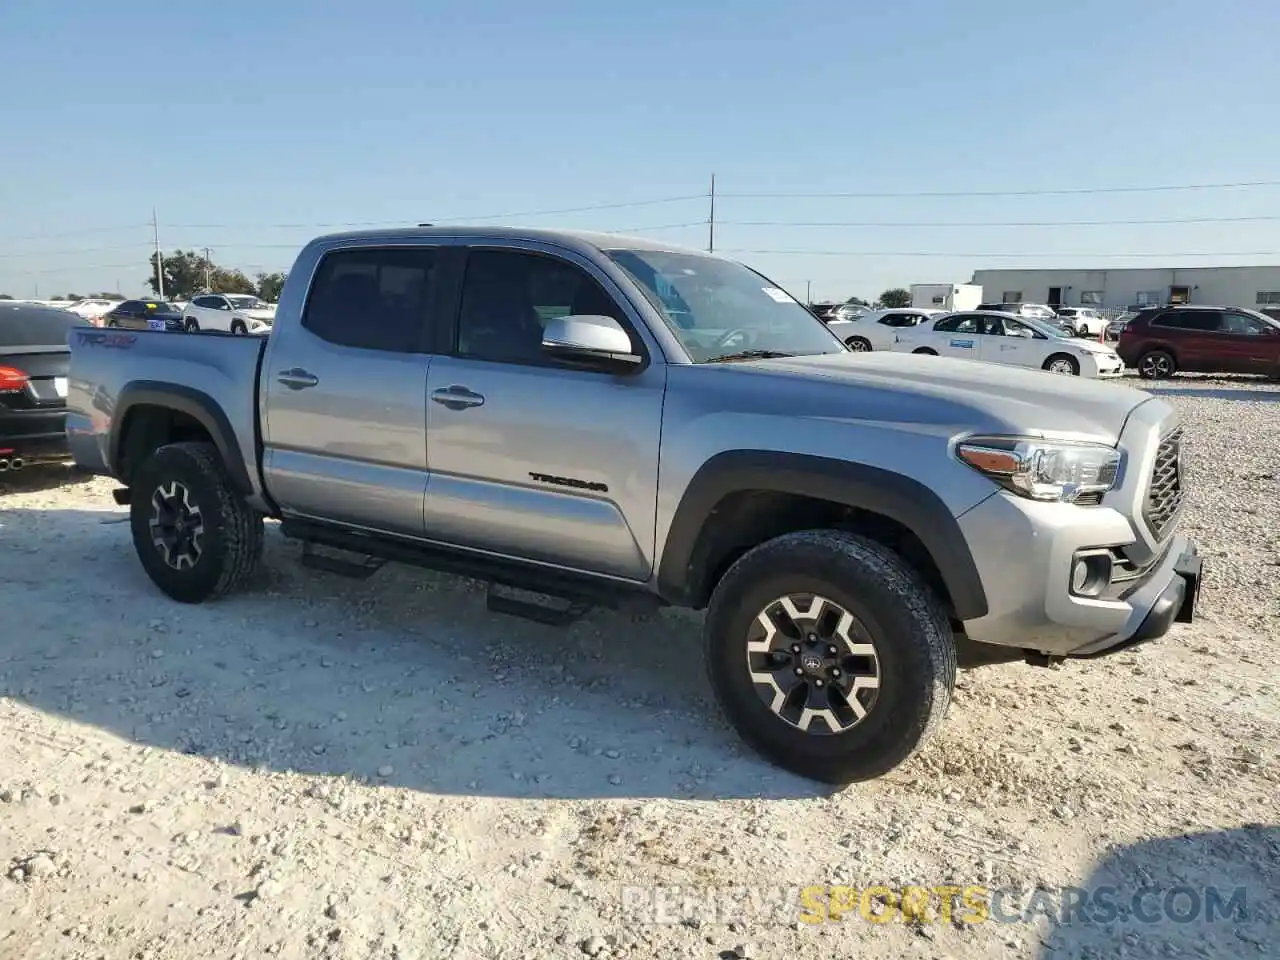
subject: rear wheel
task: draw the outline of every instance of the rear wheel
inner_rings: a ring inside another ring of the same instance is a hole
[[[223,595],[241,585],[254,571],[263,551],[263,524],[261,515],[252,510],[234,488],[215,447],[211,443],[185,442],[160,447],[144,462],[133,477],[130,524],[135,548],[144,569],[156,585],[171,598],[186,603],[197,603]]]
[[[851,350],[857,352],[868,352],[872,351],[872,346],[868,339],[858,336],[849,337],[845,342],[847,347]]]
[[[936,351],[930,348],[925,348],[924,347],[913,350],[913,354],[921,355],[936,356],[938,355]]]
[[[1079,375],[1079,365],[1077,359],[1065,354],[1054,354],[1044,361],[1043,369],[1050,372],[1067,375]]]
[[[944,717],[955,681],[956,651],[947,616],[933,591],[893,551],[867,538],[839,531],[815,530],[784,535],[752,549],[735,563],[716,586],[704,626],[709,680],[727,717],[745,741],[772,762],[801,775],[826,782],[845,783],[880,776],[907,760],[931,735]]]
[[[1160,350],[1153,350],[1145,353],[1140,357],[1137,365],[1139,374],[1143,379],[1162,379],[1170,377],[1176,372],[1176,363],[1174,357],[1166,351]]]

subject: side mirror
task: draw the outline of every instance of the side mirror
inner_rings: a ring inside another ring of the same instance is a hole
[[[636,369],[643,363],[643,358],[634,353],[630,336],[617,321],[609,317],[597,315],[573,315],[549,320],[543,330],[542,349],[557,359],[573,365],[622,373]]]

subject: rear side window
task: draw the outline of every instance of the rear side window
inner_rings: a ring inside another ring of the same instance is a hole
[[[317,271],[303,315],[302,326],[325,341],[336,345],[385,352],[405,353],[426,352],[427,313],[431,299],[438,252],[429,248],[364,249],[337,251],[325,255]]]
[[[1221,311],[1197,310],[1175,310],[1164,314],[1152,322],[1153,326],[1201,332],[1213,332],[1221,329],[1223,317]]]
[[[79,316],[60,310],[31,306],[0,306],[0,353],[7,347],[66,346],[69,329],[84,322]]]

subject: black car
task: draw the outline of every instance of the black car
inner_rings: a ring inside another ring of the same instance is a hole
[[[828,302],[820,302],[807,305],[810,311],[821,320],[825,322],[834,318],[834,313],[843,304]]]
[[[153,323],[162,322],[164,331],[173,332],[182,332],[186,329],[181,311],[171,304],[159,299],[134,299],[121,302],[103,317],[104,326],[137,330],[155,329]]]
[[[69,457],[65,428],[69,358],[68,333],[85,321],[68,311],[30,304],[0,304],[0,473],[10,473],[38,463],[64,460]]]

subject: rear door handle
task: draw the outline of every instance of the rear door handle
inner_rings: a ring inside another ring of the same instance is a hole
[[[483,405],[485,401],[484,396],[474,392],[464,386],[458,385],[451,386],[433,391],[431,395],[432,400],[452,410],[460,410]]]
[[[316,386],[319,382],[318,377],[301,368],[292,368],[277,373],[277,382],[293,390],[300,390]]]

